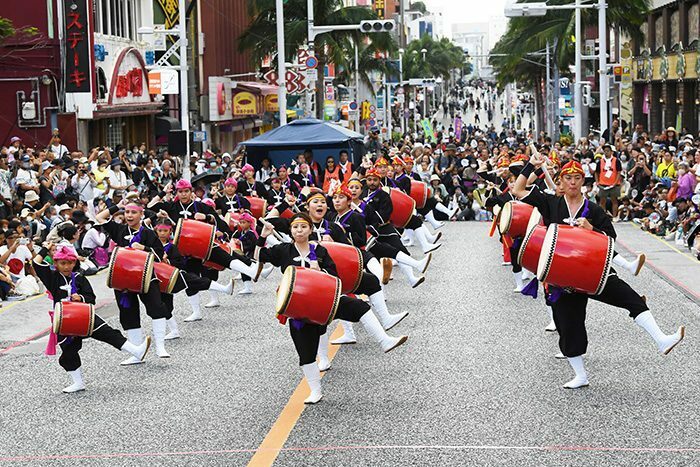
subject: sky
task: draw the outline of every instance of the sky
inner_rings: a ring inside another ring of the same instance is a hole
[[[513,0],[423,0],[429,11],[442,11],[446,30],[450,30],[452,23],[486,22],[493,16],[504,17],[504,6]]]

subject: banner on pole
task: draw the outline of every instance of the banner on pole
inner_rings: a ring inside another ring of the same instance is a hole
[[[436,140],[432,127],[430,120],[428,118],[424,118],[421,122],[423,129],[426,141],[432,142]]]

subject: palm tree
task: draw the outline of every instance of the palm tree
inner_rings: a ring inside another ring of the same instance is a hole
[[[393,49],[394,46],[384,45],[379,42],[363,43],[359,34],[354,39],[353,44],[348,45],[348,47],[354,47],[355,42],[359,47],[358,54],[358,66],[359,80],[375,94],[374,85],[372,76],[376,74],[386,74],[390,71],[385,58],[382,58],[382,53],[388,48]],[[335,82],[344,84],[352,87],[354,82],[355,67],[354,54],[354,50],[346,60],[344,65],[338,69]]]
[[[568,70],[573,63],[576,50],[574,41],[575,17],[573,10],[550,10],[545,17],[520,17],[510,19],[506,32],[492,50],[492,54],[506,54],[505,57],[492,56],[489,60],[495,71],[498,85],[502,87],[511,82],[517,82],[530,88],[534,91],[537,108],[543,111],[544,68],[544,58],[540,56],[527,56],[531,53],[544,51],[548,42],[556,45],[553,55],[560,70]],[[641,39],[641,25],[645,19],[650,6],[650,0],[609,0],[606,15],[608,27],[619,28],[621,32],[634,39]],[[597,10],[586,9],[582,11],[582,26],[596,25],[598,16]],[[570,0],[550,0],[549,5],[570,4]],[[541,126],[543,126],[543,112],[537,111]]]
[[[334,31],[317,35],[314,42],[314,52],[318,62],[316,93],[316,111],[318,119],[323,117],[323,93],[324,69],[327,64],[334,64],[339,67],[348,68],[354,57],[353,38],[359,42],[370,41],[385,50],[393,51],[397,48],[394,39],[387,33],[362,34],[358,31]],[[249,0],[249,10],[252,20],[249,26],[240,36],[238,47],[240,51],[250,51],[252,63],[259,63],[264,57],[276,55],[276,19],[275,0]],[[364,20],[378,19],[376,13],[367,7],[344,7],[344,0],[314,0],[314,22],[315,26],[332,25],[357,24]],[[285,5],[285,56],[287,60],[295,56],[296,52],[307,40],[307,0],[289,0]]]

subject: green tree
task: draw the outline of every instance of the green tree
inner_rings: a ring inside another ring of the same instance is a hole
[[[540,17],[519,17],[510,19],[506,32],[492,50],[492,54],[505,54],[505,57],[494,56],[489,59],[494,69],[498,86],[503,87],[509,83],[514,82],[533,91],[535,97],[541,127],[543,126],[544,106],[543,91],[546,74],[544,56],[530,54],[544,52],[548,42],[555,45],[553,55],[560,70],[568,70],[574,62],[575,45],[574,41],[575,25],[575,15],[573,10],[553,10]],[[608,27],[619,28],[621,32],[634,39],[641,39],[642,34],[640,28],[650,7],[650,0],[607,0],[608,6],[606,16]],[[582,23],[584,27],[597,25],[598,13],[596,9],[583,9],[582,14]],[[570,4],[570,0],[550,0],[548,5]],[[518,3],[527,3],[530,1],[522,1]]]
[[[24,35],[29,36],[33,36],[37,34],[38,30],[33,27],[28,27],[16,28],[11,20],[6,18],[0,17],[0,45],[8,39],[17,36]]]
[[[396,51],[397,47],[394,38],[389,33],[362,34],[358,31],[333,31],[316,36],[314,44],[314,52],[318,62],[318,68],[316,92],[316,114],[321,119],[323,112],[323,92],[324,68],[326,64],[334,64],[339,68],[349,69],[354,59],[354,45],[355,39],[361,43],[372,43],[377,50]],[[262,58],[276,54],[276,13],[274,0],[249,0],[249,13],[252,19],[250,25],[239,38],[238,50],[250,52],[253,63],[259,63]],[[357,24],[364,20],[378,19],[376,15],[371,9],[364,7],[345,7],[343,0],[314,0],[314,22],[315,26]],[[307,0],[289,0],[285,5],[284,12],[285,18],[285,55],[288,60],[295,56],[296,52],[307,40]]]
[[[455,69],[464,69],[465,65],[465,56],[463,50],[454,44],[448,38],[442,38],[436,42],[430,35],[425,35],[419,39],[412,41],[408,44],[403,59],[404,79],[434,77],[441,77],[446,80],[449,79],[450,72]],[[422,51],[424,48],[426,51],[424,60]]]

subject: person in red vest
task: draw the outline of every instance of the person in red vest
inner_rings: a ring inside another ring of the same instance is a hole
[[[345,184],[351,179],[354,171],[354,167],[353,163],[349,159],[349,155],[348,151],[343,149],[339,154],[339,160],[338,165],[340,169],[342,176],[342,180]]]
[[[324,193],[329,193],[331,182],[333,180],[340,182],[342,176],[340,167],[336,165],[333,156],[327,158],[326,165],[323,178],[323,189]]]
[[[622,167],[621,163],[618,158],[614,155],[613,150],[610,144],[603,145],[603,157],[599,159],[596,170],[595,178],[599,188],[599,198],[600,206],[607,211],[607,200],[610,199],[612,204],[612,212],[613,218],[617,219],[618,213],[618,203],[621,193]]]

